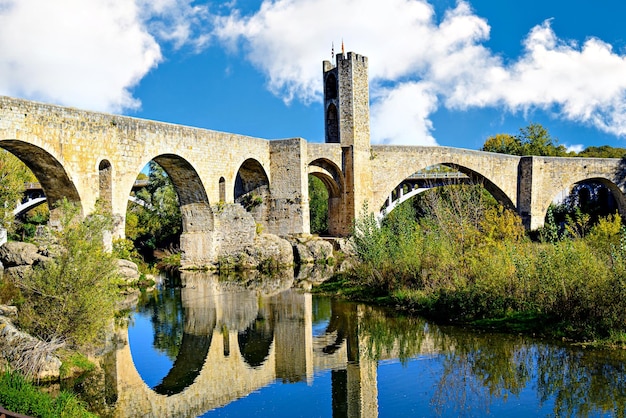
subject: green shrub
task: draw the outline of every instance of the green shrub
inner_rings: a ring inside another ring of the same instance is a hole
[[[93,214],[78,223],[78,207],[64,201],[59,209],[61,214],[61,228],[56,234],[57,255],[51,260],[34,268],[31,273],[16,281],[24,296],[24,301],[20,308],[19,325],[31,333],[45,340],[61,339],[75,345],[88,344],[95,341],[104,324],[113,318],[117,292],[114,282],[117,266],[114,257],[104,249],[102,232],[110,228],[110,218],[100,214]]]

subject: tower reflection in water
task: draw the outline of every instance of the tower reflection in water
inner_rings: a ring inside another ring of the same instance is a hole
[[[332,369],[332,408],[334,416],[375,415],[377,407],[376,362],[360,353],[357,333],[359,312],[358,305],[332,302],[326,298],[313,310],[312,295],[292,288],[293,278],[288,275],[248,281],[225,281],[210,272],[183,273],[181,289],[158,293],[158,298],[143,301],[139,310],[143,316],[151,318],[154,335],[153,345],[173,359],[171,367],[158,383],[149,385],[143,376],[150,374],[150,364],[145,364],[129,343],[115,353],[115,372],[107,374],[114,380],[117,416],[196,416],[229,403],[275,382],[312,382],[318,372]],[[122,329],[119,338],[128,341],[128,333]]]

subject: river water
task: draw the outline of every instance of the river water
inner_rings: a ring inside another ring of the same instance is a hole
[[[162,287],[157,291],[143,294],[136,309],[131,314],[129,325],[118,332],[119,349],[105,361],[107,401],[116,417],[231,417],[254,416],[280,417],[517,416],[624,416],[626,409],[626,357],[623,351],[599,350],[561,344],[523,336],[492,334],[448,326],[438,326],[419,318],[400,316],[389,310],[317,296],[292,287],[294,278],[279,276],[269,278],[251,277],[225,280],[209,273],[191,273],[183,275],[179,287]]]

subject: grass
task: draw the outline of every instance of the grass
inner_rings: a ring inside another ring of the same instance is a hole
[[[35,386],[24,378],[21,374],[7,370],[2,374],[0,374],[0,403],[5,408],[13,412],[33,416],[31,417],[52,418],[96,417],[88,411],[87,411],[83,403],[74,395],[68,392],[62,391],[56,398],[42,392]]]

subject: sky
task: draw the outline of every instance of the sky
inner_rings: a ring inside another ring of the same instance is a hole
[[[577,151],[589,146],[609,145],[626,148],[626,31],[622,29],[626,8],[624,0],[544,0],[508,1],[478,0],[239,0],[223,1],[161,0],[0,0],[0,94],[38,101],[272,139],[300,137],[313,142],[323,142],[322,60],[331,60],[331,49],[357,52],[369,58],[371,138],[372,144],[435,145],[479,149],[488,137],[499,133],[516,134],[529,123],[541,123],[560,144]]]

